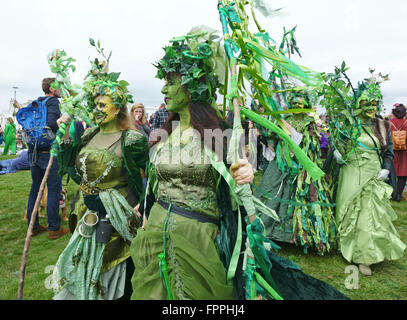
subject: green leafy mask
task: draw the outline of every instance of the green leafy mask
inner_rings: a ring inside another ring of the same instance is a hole
[[[291,91],[288,98],[289,106],[290,109],[305,108],[310,108],[311,106],[310,100],[308,95],[306,91]]]
[[[379,85],[378,85],[374,83],[369,83],[371,84],[361,84],[358,89],[360,91],[360,95],[357,101],[356,107],[358,108],[361,100],[374,101],[380,101],[382,100],[382,96],[381,91]]]

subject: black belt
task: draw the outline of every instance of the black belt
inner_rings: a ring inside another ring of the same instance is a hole
[[[173,205],[171,205],[171,212],[173,212],[182,216],[192,219],[194,219],[200,222],[207,223],[211,223],[216,225],[220,228],[220,223],[218,219],[212,218],[195,212],[189,211],[183,208]],[[158,202],[164,209],[168,210],[170,204],[161,200],[158,200]]]

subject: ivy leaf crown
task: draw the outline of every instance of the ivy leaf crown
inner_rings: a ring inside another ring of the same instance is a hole
[[[358,83],[358,87],[355,91],[355,99],[356,101],[355,108],[360,108],[360,101],[362,100],[373,101],[377,101],[379,108],[383,98],[381,91],[380,84],[385,81],[389,81],[389,74],[383,75],[380,71],[378,74],[374,74],[375,70],[369,67],[370,77],[366,78],[361,82]]]
[[[216,66],[214,55],[219,49],[219,45],[213,41],[219,37],[212,32],[200,32],[196,29],[185,36],[177,37],[169,41],[173,44],[164,48],[165,54],[163,58],[153,65],[157,68],[156,78],[161,79],[165,79],[168,74],[173,72],[181,74],[181,84],[186,86],[191,95],[192,102],[202,102],[208,104],[213,104],[215,100],[215,94],[217,89],[222,87],[215,70]]]

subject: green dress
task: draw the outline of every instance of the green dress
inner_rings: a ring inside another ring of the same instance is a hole
[[[227,284],[226,272],[223,264],[220,259],[216,242],[216,238],[218,234],[218,225],[211,223],[204,223],[172,212],[168,213],[160,204],[154,203],[149,215],[146,230],[138,233],[131,246],[131,253],[136,267],[132,281],[133,285],[133,292],[132,299],[141,300],[166,300],[168,296],[160,275],[158,255],[164,251],[164,240],[166,249],[170,289],[174,299],[178,300],[191,299],[233,299],[233,286]],[[212,218],[219,218],[219,210],[217,205],[216,190],[217,175],[210,164],[203,162],[204,152],[199,140],[176,143],[170,143],[168,138],[165,143],[158,146],[156,156],[154,160],[157,183],[157,195],[160,200]],[[170,154],[177,154],[187,143],[189,150],[189,164],[185,164],[185,157],[181,156],[182,162],[171,159]]]
[[[156,167],[149,179],[153,193],[160,200],[212,218],[220,217],[221,225],[220,230],[216,224],[200,222],[166,210],[158,203],[154,204],[148,217],[148,222],[144,231],[140,230],[131,245],[130,250],[135,266],[134,274],[132,279],[133,289],[132,299],[143,300],[157,299],[166,301],[171,293],[173,299],[216,300],[246,299],[254,290],[245,287],[257,286],[257,293],[268,300],[271,296],[262,289],[253,277],[251,264],[245,263],[247,234],[244,230],[248,230],[244,221],[240,227],[237,219],[239,215],[231,201],[233,191],[223,178],[224,174],[215,162],[211,163],[209,159],[202,160],[205,148],[196,139],[192,142],[187,139],[179,141],[168,141],[160,144],[151,160]],[[344,295],[331,286],[306,274],[294,263],[277,255],[271,250],[270,241],[263,236],[261,219],[255,219],[250,228],[255,240],[251,247],[256,249],[256,255],[263,263],[262,269],[267,282],[277,290],[284,299],[347,299]],[[168,274],[168,281],[163,281],[158,257],[165,249]],[[238,257],[236,272],[231,276],[232,257]],[[177,155],[186,145],[189,149],[188,154],[183,153],[174,160],[168,154]],[[241,245],[234,254],[233,246],[240,237]],[[165,289],[169,287],[170,293]],[[179,162],[180,157],[184,162]]]
[[[146,138],[138,132],[130,131],[95,137],[98,132],[98,127],[87,130],[80,143],[76,146],[68,145],[61,150],[59,158],[62,173],[69,172],[71,177],[79,183],[80,197],[71,215],[75,216],[78,222],[69,243],[60,256],[53,274],[56,294],[55,299],[118,299],[123,295],[126,277],[126,259],[130,258],[129,245],[136,234],[138,228],[141,224],[141,220],[133,208],[142,197],[142,182],[139,169],[144,169],[147,163],[148,155],[148,146]],[[98,241],[96,237],[96,226],[91,230],[84,232],[83,217],[90,212],[94,212],[99,216],[99,221],[107,214],[114,229],[110,239],[107,243]],[[97,140],[109,140],[113,143],[107,148],[97,147]],[[91,143],[92,138],[96,139]]]
[[[395,228],[392,223],[397,217],[390,203],[392,188],[383,181],[379,181],[376,177],[381,169],[381,165],[373,141],[367,134],[363,133],[359,139],[360,144],[351,155],[347,164],[343,166],[340,171],[336,201],[336,219],[338,228],[339,246],[341,253],[348,262],[370,265],[385,260],[396,260],[402,257],[406,246],[401,240]],[[372,135],[378,145],[380,145],[378,139]]]

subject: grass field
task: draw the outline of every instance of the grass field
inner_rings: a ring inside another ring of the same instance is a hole
[[[349,265],[342,257],[340,253],[333,253],[323,256],[319,256],[311,252],[304,254],[301,248],[285,245],[280,252],[281,255],[294,261],[307,273],[332,285],[352,299],[369,300],[376,299],[380,300],[407,299],[407,254],[399,261],[385,262],[372,266],[373,274],[370,278],[359,275],[359,289],[345,289],[345,279],[351,275],[344,272]],[[31,183],[31,178],[29,170],[0,176],[0,285],[0,299],[5,300],[16,299],[19,280],[19,271],[27,228],[27,224],[23,219]],[[24,288],[24,299],[35,300],[52,299],[53,291],[47,288],[48,279],[59,255],[65,247],[70,238],[69,234],[56,240],[48,240],[48,232],[31,239]],[[400,203],[391,202],[399,217],[394,223],[403,241],[407,244],[407,200]],[[64,178],[64,186],[68,191],[68,199],[72,199],[76,189],[76,184],[72,181],[67,184]],[[40,218],[40,224],[47,225],[47,218]],[[0,160],[11,158],[10,156],[0,156]],[[67,223],[63,222],[62,226],[67,227]],[[256,177],[257,181],[259,177],[257,173]]]

